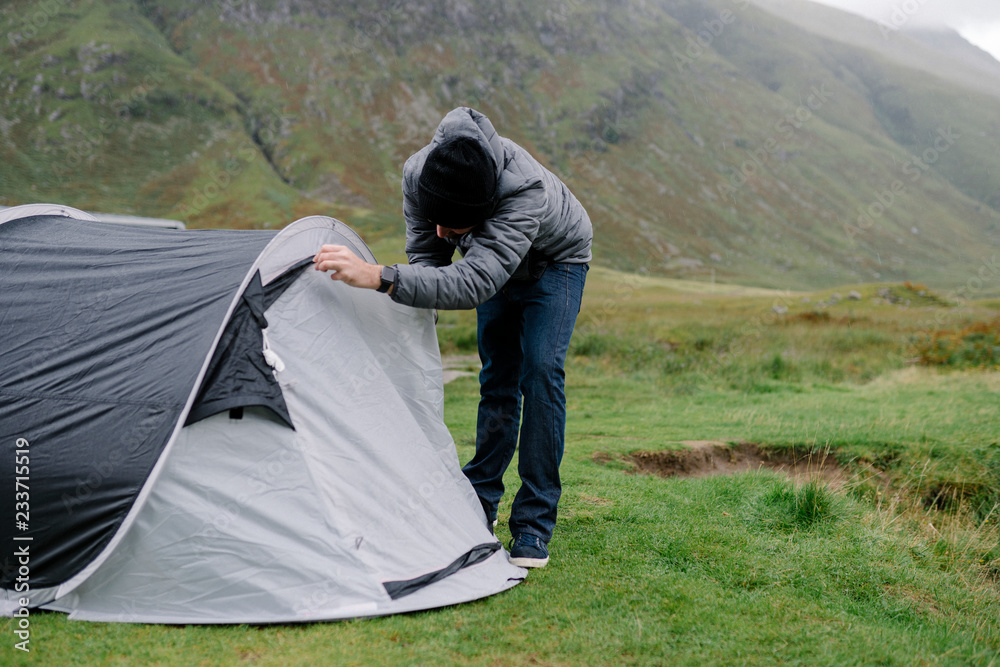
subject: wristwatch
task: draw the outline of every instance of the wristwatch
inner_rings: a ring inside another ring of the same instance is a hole
[[[394,284],[397,278],[397,271],[395,266],[383,266],[381,270],[381,283],[377,290],[379,293],[387,293]]]

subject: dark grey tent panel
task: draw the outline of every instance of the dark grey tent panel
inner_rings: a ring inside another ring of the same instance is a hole
[[[30,508],[29,520],[16,524],[14,503],[0,503],[0,541],[10,545],[14,536],[31,537],[31,586],[37,588],[58,585],[80,571],[107,545],[131,507],[174,429],[237,292],[251,266],[275,233],[213,230],[165,230],[80,221],[58,216],[35,216],[0,224],[0,436],[4,461],[0,468],[0,487],[15,489],[14,441],[23,437],[30,445]],[[10,589],[15,571],[4,566],[0,586]]]
[[[263,288],[259,272],[255,273],[245,290],[225,329],[208,368],[200,390],[186,420],[186,426],[223,411],[230,410],[235,418],[242,408],[253,406],[268,408],[290,427],[294,427],[277,381],[263,354],[263,330],[267,328],[265,312],[298,276],[305,267],[311,265],[311,259],[306,259]]]

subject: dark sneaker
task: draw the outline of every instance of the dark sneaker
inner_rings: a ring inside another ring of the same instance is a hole
[[[538,568],[543,567],[549,562],[549,555],[546,543],[537,536],[529,533],[520,533],[512,540],[510,548],[510,563],[516,566],[526,568]]]

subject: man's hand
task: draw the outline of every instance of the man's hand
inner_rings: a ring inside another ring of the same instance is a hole
[[[349,285],[360,288],[377,289],[381,284],[381,272],[382,266],[370,264],[359,257],[346,247],[337,245],[324,245],[313,259],[316,271],[332,271],[331,279],[342,281]]]

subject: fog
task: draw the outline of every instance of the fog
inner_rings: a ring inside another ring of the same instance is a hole
[[[894,29],[943,27],[947,26],[955,29],[969,41],[987,51],[1000,61],[1000,3],[995,0],[813,0],[823,4],[839,8],[875,20]]]

